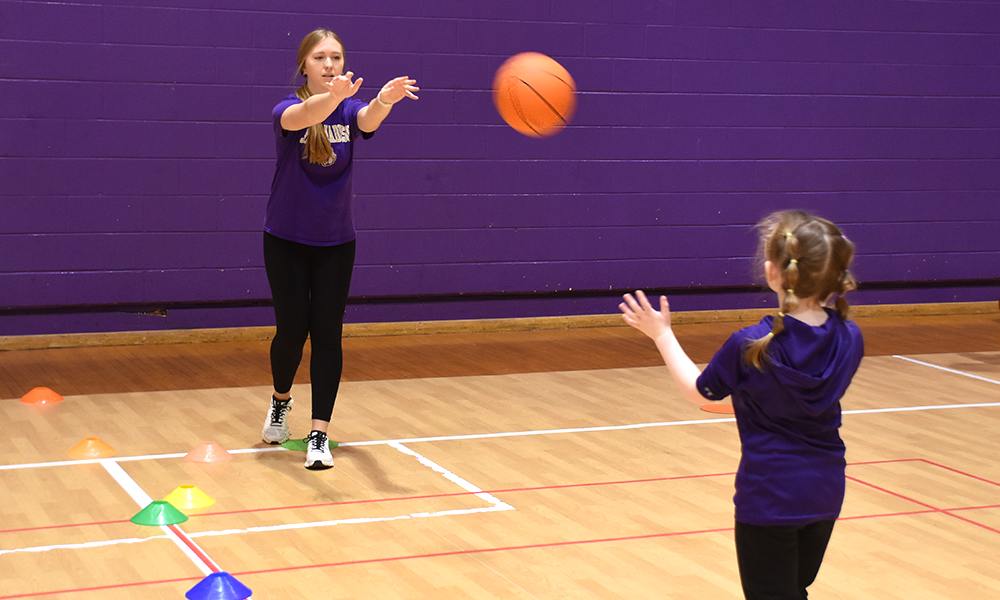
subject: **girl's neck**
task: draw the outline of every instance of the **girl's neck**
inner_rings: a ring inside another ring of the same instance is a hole
[[[829,317],[823,307],[816,298],[801,299],[795,309],[789,312],[788,315],[798,320],[811,326],[816,327],[823,325]],[[779,297],[779,305],[784,303],[784,296]]]

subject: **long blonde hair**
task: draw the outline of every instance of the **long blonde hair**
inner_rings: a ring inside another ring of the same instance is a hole
[[[319,164],[325,164],[333,155],[333,150],[322,123],[318,123],[309,127],[306,138],[306,142],[302,157],[308,159],[310,163]],[[341,49],[344,50],[344,46],[338,35],[332,31],[325,29],[318,29],[307,34],[300,44],[297,56],[297,74],[304,76],[305,63],[309,55],[324,39],[333,38],[341,45]],[[296,91],[296,95],[300,100],[304,101],[313,95],[309,88],[307,79]],[[346,72],[346,51],[344,51],[344,72]]]
[[[854,255],[854,246],[832,222],[798,210],[776,212],[757,225],[760,238],[759,259],[769,261],[782,272],[782,287],[786,292],[783,304],[774,320],[770,334],[749,343],[744,356],[746,364],[763,371],[767,358],[766,351],[772,339],[784,330],[784,317],[798,306],[800,299],[816,297],[824,304],[831,296],[836,295],[835,312],[846,320],[850,308],[843,294],[858,287],[848,269]]]

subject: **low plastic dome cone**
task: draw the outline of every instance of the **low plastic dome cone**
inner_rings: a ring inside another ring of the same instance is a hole
[[[186,593],[185,597],[189,600],[247,600],[252,594],[251,590],[240,582],[227,572],[218,572],[208,575]]]
[[[96,437],[87,437],[67,451],[67,455],[75,459],[83,459],[104,458],[114,455],[115,449]]]
[[[303,438],[299,439],[290,439],[280,445],[288,450],[303,452],[307,452],[307,438]],[[328,444],[329,448],[334,449],[338,447],[339,443],[331,439],[328,439]]]
[[[36,387],[23,396],[20,401],[27,404],[54,404],[62,401],[63,397],[47,387]]]
[[[168,495],[164,500],[168,502],[172,505],[180,509],[195,509],[207,507],[215,503],[214,499],[210,497],[193,485],[181,485]]]
[[[185,460],[192,462],[210,463],[231,461],[233,457],[226,449],[216,442],[203,442],[194,448],[185,456]]]
[[[133,523],[141,525],[154,526],[168,525],[180,523],[187,521],[188,517],[167,501],[153,501],[130,519]]]

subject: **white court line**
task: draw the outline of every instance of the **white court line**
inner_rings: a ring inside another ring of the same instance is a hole
[[[433,436],[418,438],[404,438],[392,440],[379,440],[338,443],[342,447],[353,447],[447,441],[454,441],[577,433],[586,433],[677,426],[728,423],[735,422],[734,417],[664,422],[656,422],[609,426],[603,426],[557,429],[442,436]],[[884,413],[950,409],[980,408],[1000,406],[1000,403],[967,403],[948,405],[898,407],[876,409],[844,411],[844,414]],[[105,459],[85,459],[8,465],[0,465],[0,471],[98,463]],[[147,455],[114,458],[118,462],[150,460],[185,457],[186,453]],[[282,447],[275,448],[253,448],[229,450],[231,454],[243,453],[248,454],[261,452],[284,451]],[[976,376],[956,372],[970,377],[979,378]],[[985,381],[1000,383],[989,379]]]
[[[906,361],[944,371],[983,381],[1000,385],[1000,381],[995,380],[971,374],[937,365],[898,355],[893,355],[893,357]]]
[[[476,496],[502,510],[514,510],[514,508],[496,498],[490,494],[485,492],[480,488],[459,477],[418,453],[396,442],[388,444],[395,449],[403,453],[416,458],[422,464],[441,474],[447,479],[467,491],[475,494]]]
[[[190,539],[184,540],[176,533],[167,526],[160,526],[161,530],[170,538],[206,576],[221,569],[208,556],[203,549],[197,547]],[[152,502],[152,498],[123,470],[119,464],[112,459],[102,459],[101,464],[131,497],[136,501],[140,508],[144,508]],[[205,560],[195,552],[191,546],[195,546],[201,553]],[[178,527],[178,531],[184,532]],[[213,563],[208,564],[206,560]]]
[[[145,542],[153,540],[170,539],[168,535],[159,535],[145,538],[134,538],[107,540],[100,541],[69,544],[63,544],[11,549],[0,549],[0,555],[28,552],[44,552],[54,550],[69,549],[73,550],[112,546],[122,544],[132,544]]]
[[[193,538],[225,536],[237,534],[308,529],[350,524],[367,524],[381,522],[515,510],[512,506],[502,501],[423,456],[398,443],[388,444],[398,451],[414,458],[423,465],[442,475],[446,479],[490,504],[486,507],[429,512],[420,512],[388,517],[368,518],[364,517],[278,525],[188,533],[182,532],[191,544]],[[139,543],[155,539],[171,539],[207,575],[212,572],[212,567],[205,563],[197,554],[168,527],[160,527],[167,534],[145,538],[133,538],[71,544],[67,544],[0,550],[0,555],[23,552],[41,552],[60,549],[79,549]],[[100,463],[142,508],[149,504],[152,500],[124,470],[112,459],[100,459]],[[199,551],[210,561],[204,550],[198,547]],[[213,561],[214,570],[222,570]]]

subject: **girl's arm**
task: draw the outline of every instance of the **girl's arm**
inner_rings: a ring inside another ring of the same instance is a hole
[[[696,390],[696,381],[701,372],[680,345],[672,330],[670,318],[669,304],[665,296],[660,297],[661,311],[654,310],[642,290],[637,290],[634,298],[630,293],[624,296],[624,302],[619,305],[624,321],[642,332],[653,340],[681,393],[685,399],[700,406],[710,402]]]
[[[419,99],[413,92],[420,90],[415,85],[416,81],[404,76],[393,79],[385,84],[373,100],[358,112],[358,128],[367,133],[374,132],[388,115],[393,105],[406,97]]]
[[[353,72],[349,72],[344,75],[335,77],[330,81],[322,83],[327,89],[326,93],[312,95],[303,102],[288,107],[281,115],[281,127],[287,131],[298,131],[322,122],[336,109],[343,100],[354,95],[363,82],[362,77],[352,83]]]

